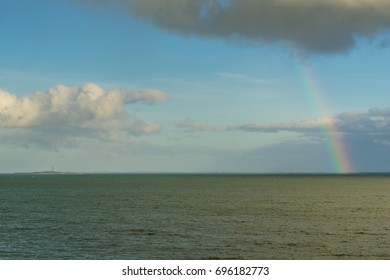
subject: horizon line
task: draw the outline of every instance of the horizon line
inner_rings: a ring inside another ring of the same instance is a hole
[[[125,175],[168,175],[347,175],[382,174],[390,174],[390,171],[364,171],[344,172],[318,171],[280,172],[250,172],[214,171],[193,171],[195,172],[187,171],[29,171],[23,172],[18,171],[14,172],[0,172],[0,175],[85,175],[92,174],[99,175],[97,174],[108,175],[122,174]]]

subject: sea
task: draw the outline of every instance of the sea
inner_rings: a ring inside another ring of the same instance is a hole
[[[354,174],[342,175],[320,174],[69,174],[2,174],[0,178],[0,259],[7,260],[85,260],[146,260],[150,259],[165,260],[239,259],[248,260],[260,259],[264,260],[359,259],[390,260],[390,174]]]

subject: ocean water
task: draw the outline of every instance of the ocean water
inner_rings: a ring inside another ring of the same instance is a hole
[[[0,175],[0,259],[288,259],[390,259],[390,175],[382,175],[174,175],[119,174],[115,175],[48,175],[26,174],[22,175]]]

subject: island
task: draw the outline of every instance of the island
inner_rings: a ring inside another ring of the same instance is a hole
[[[47,175],[45,174],[51,175],[51,174],[55,175],[72,174],[80,174],[77,172],[70,172],[56,171],[54,170],[54,166],[52,166],[52,169],[47,171],[36,171],[31,173],[36,174],[42,174]]]
[[[31,173],[34,173],[32,174],[48,175],[52,174],[55,175],[73,174],[81,174],[77,172],[70,172],[54,171],[36,171]]]

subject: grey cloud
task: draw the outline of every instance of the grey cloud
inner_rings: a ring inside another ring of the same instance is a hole
[[[227,128],[229,130],[239,130],[251,132],[262,132],[275,133],[281,131],[289,131],[303,133],[309,133],[322,132],[325,128],[331,132],[340,132],[345,134],[366,133],[374,135],[387,135],[390,130],[390,110],[386,109],[372,109],[365,112],[348,112],[332,116],[316,119],[311,119],[288,123],[270,125],[254,124],[232,125]]]
[[[378,136],[383,135],[390,136],[390,109],[381,109],[375,108],[367,111],[362,111],[346,112],[333,116],[329,116],[321,118],[300,120],[294,122],[274,124],[255,124],[255,123],[235,125],[230,125],[223,128],[214,125],[199,123],[188,119],[183,121],[174,123],[175,126],[190,132],[199,131],[216,131],[220,130],[229,131],[239,131],[263,133],[277,133],[283,131],[293,132],[305,134],[316,139],[318,134],[324,133],[324,130],[331,133],[340,133],[351,136],[364,134]]]
[[[305,120],[289,123],[285,123],[269,125],[255,124],[232,125],[227,127],[227,130],[238,130],[250,132],[275,133],[282,131],[301,132],[301,133],[314,132],[319,132],[324,129],[325,126],[329,127],[339,121],[337,118],[331,117],[325,117],[327,118]]]
[[[342,135],[343,145],[347,152],[354,171],[363,172],[388,172],[390,168],[389,158],[390,154],[390,109],[371,109],[371,110],[360,112],[348,112],[324,118],[298,121],[289,123],[270,125],[251,124],[231,126],[227,129],[250,132],[265,133],[275,133],[283,131],[300,133],[295,137],[291,138],[286,142],[264,147],[251,151],[246,157],[248,161],[258,162],[257,166],[261,166],[262,160],[267,159],[267,163],[264,168],[269,168],[274,171],[301,171],[330,172],[335,171],[328,151],[329,137],[328,133],[337,133]]]
[[[390,2],[386,0],[281,0],[150,0],[101,0],[97,1],[85,0],[78,0],[83,2],[108,3],[121,6],[129,10],[132,15],[142,20],[150,22],[164,29],[184,34],[192,34],[205,37],[240,38],[253,41],[274,42],[286,42],[309,52],[326,53],[344,51],[352,48],[355,44],[356,37],[370,38],[377,33],[390,27]]]
[[[0,89],[0,135],[3,142],[8,142],[17,145],[27,145],[34,144],[44,147],[55,148],[70,145],[79,139],[97,139],[103,141],[123,141],[130,135],[142,135],[160,132],[161,128],[158,124],[146,122],[128,114],[125,109],[125,104],[140,102],[151,104],[162,102],[166,97],[165,93],[155,90],[130,91],[123,89],[115,89],[107,91],[95,84],[90,83],[77,87],[69,87],[62,85],[51,88],[46,92],[40,92],[20,97]]]
[[[162,102],[166,100],[166,94],[160,91],[151,89],[142,90],[137,92],[133,92],[129,93],[128,91],[121,89],[123,90],[114,90],[123,96],[123,99],[125,103],[133,103],[141,101],[148,104],[153,104]]]
[[[178,128],[185,129],[185,131],[190,132],[211,132],[219,130],[217,126],[206,124],[194,122],[190,120],[186,120],[184,121],[175,123],[175,126]]]

